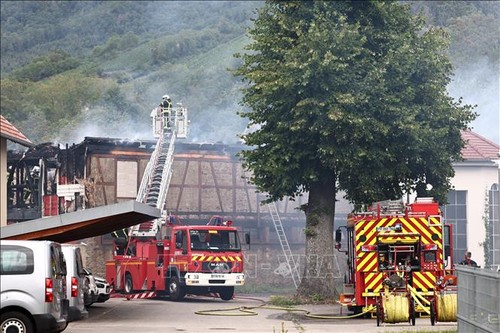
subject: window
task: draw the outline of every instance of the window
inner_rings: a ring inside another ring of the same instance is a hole
[[[436,253],[431,251],[427,252],[424,252],[424,261],[427,262],[435,263],[437,261],[436,258]]]
[[[30,249],[22,246],[6,245],[2,245],[0,250],[1,254],[1,262],[0,275],[28,274],[32,274],[34,270],[34,262],[33,251]]]
[[[78,276],[83,277],[86,275],[84,270],[82,257],[79,249],[76,249],[75,252],[75,257],[77,268],[77,272]]]
[[[238,251],[241,249],[237,233],[234,231],[208,230],[190,230],[191,249],[196,250],[204,250],[208,249],[213,250],[221,250]]]
[[[467,228],[467,191],[450,191],[448,194],[448,204],[442,207],[441,208],[446,223],[452,225],[453,239],[453,243],[454,247],[453,252],[453,258],[455,264],[461,261],[465,252],[467,249],[467,236],[466,232]]]
[[[116,194],[117,198],[135,198],[137,194],[138,188],[138,166],[136,161],[117,161],[117,171],[116,182],[117,190]]]

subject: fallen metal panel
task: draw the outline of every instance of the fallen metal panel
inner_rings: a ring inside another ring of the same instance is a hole
[[[14,224],[2,227],[0,230],[0,239],[33,240],[50,240],[63,243],[101,235],[160,217],[161,213],[159,209],[150,206],[146,204],[132,200],[125,202],[83,210]]]

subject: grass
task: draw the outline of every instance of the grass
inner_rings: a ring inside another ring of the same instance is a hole
[[[294,297],[276,295],[272,295],[267,303],[274,306],[287,307],[294,307],[292,306],[303,304],[298,298]]]
[[[293,295],[296,290],[292,287],[279,287],[270,285],[260,284],[246,284],[236,288],[235,292],[239,294],[270,294],[289,295]]]

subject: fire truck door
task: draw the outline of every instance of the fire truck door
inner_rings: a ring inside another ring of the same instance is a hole
[[[185,230],[180,230],[176,232],[175,239],[175,245],[174,262],[180,271],[187,271],[187,257],[188,249],[187,234]]]

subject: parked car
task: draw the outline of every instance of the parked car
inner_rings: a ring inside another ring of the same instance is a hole
[[[66,270],[64,258],[60,244],[49,241],[32,241],[0,240],[0,288],[1,292],[0,312],[0,332],[61,332],[67,327],[68,303],[65,286],[66,276]]]
[[[95,278],[90,270],[86,268],[84,268],[85,274],[85,284],[86,286],[84,296],[84,302],[86,307],[90,307],[93,303],[97,302],[98,298],[98,291]]]
[[[100,276],[94,275],[95,282],[97,287],[98,295],[97,302],[102,303],[107,301],[110,297],[111,291],[111,287],[109,283],[108,283],[106,279]]]
[[[66,261],[67,275],[66,281],[67,297],[69,301],[68,322],[70,322],[88,318],[88,312],[85,307],[85,301],[84,297],[86,290],[86,285],[85,283],[86,279],[85,272],[83,268],[83,263],[80,248],[74,245],[68,244],[62,244],[62,249]]]

